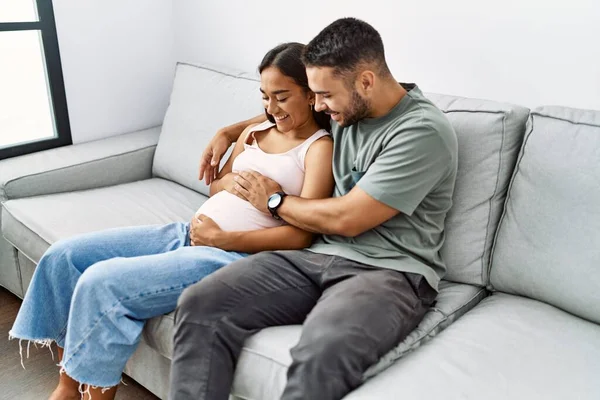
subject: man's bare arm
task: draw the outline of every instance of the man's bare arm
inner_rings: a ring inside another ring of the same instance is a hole
[[[221,129],[216,133],[202,153],[199,169],[199,180],[203,179],[207,185],[211,184],[218,174],[218,167],[221,159],[232,143],[236,142],[242,133],[249,125],[264,122],[267,117],[263,114],[257,116],[247,120],[239,122]]]
[[[315,233],[340,235],[350,237],[357,236],[383,223],[398,214],[398,210],[372,197],[356,185],[348,194],[340,197],[321,199],[309,199],[293,196],[286,196],[282,204],[277,211],[280,217],[290,224],[307,231]],[[238,183],[233,189],[239,196],[246,199],[255,207],[268,214],[267,202],[270,195],[281,190],[281,186],[276,182],[254,171],[243,171],[234,180]]]
[[[220,131],[229,139],[230,143],[236,142],[241,134],[249,125],[254,124],[258,124],[263,122],[267,119],[264,113],[256,116],[250,119],[242,121],[221,129]]]
[[[335,198],[312,200],[291,196],[287,196],[278,210],[278,215],[290,224],[311,232],[354,237],[380,225],[398,214],[399,211],[375,199],[357,186],[344,196]]]

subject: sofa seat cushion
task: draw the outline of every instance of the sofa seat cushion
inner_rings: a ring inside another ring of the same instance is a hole
[[[247,340],[238,361],[232,394],[241,398],[262,400],[279,399],[285,385],[287,369],[291,362],[290,349],[298,342],[301,331],[301,325],[266,328]],[[396,360],[436,335],[473,307],[487,295],[485,289],[474,286],[441,281],[436,305],[430,310],[421,323],[407,338],[367,372],[365,377],[373,375],[390,365]],[[172,345],[173,313],[150,320],[146,326],[144,336],[146,342],[164,356],[168,358],[172,356]]]
[[[409,355],[344,398],[344,400],[398,399],[427,400],[436,398],[445,399],[527,400],[600,399],[600,386],[597,381],[600,368],[600,326],[538,301],[506,294],[493,294],[433,340]]]
[[[2,218],[2,232],[6,239],[28,258],[36,263],[51,244],[61,239],[88,232],[118,227],[159,224],[190,220],[198,207],[206,200],[205,196],[170,181],[155,178],[135,182],[95,189],[10,200],[3,203]]]

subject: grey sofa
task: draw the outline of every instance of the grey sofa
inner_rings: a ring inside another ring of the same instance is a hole
[[[458,135],[460,156],[454,203],[447,220],[447,239],[441,251],[449,267],[436,304],[413,333],[366,372],[365,383],[345,399],[600,399],[600,162],[600,112],[545,106],[532,111],[520,106],[429,93],[430,98],[447,114]],[[257,77],[179,63],[168,110],[162,126],[102,140],[0,161],[0,197],[2,204],[0,251],[0,285],[23,297],[38,260],[51,243],[71,235],[113,227],[187,221],[207,197],[208,189],[197,177],[198,158],[206,143],[219,127],[261,113]],[[237,366],[232,399],[276,400],[284,387],[286,370],[290,362],[289,349],[297,342],[301,326],[285,326],[266,329],[247,340]],[[169,314],[149,320],[140,345],[125,372],[164,400],[167,394],[173,315]]]

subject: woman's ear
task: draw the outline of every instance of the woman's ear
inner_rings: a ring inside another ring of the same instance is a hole
[[[309,95],[309,108],[313,111],[314,111],[315,103],[315,97],[314,93],[310,92]]]

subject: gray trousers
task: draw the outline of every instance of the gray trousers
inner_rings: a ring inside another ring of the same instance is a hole
[[[375,268],[340,257],[317,254],[305,250],[260,253],[233,263],[186,289],[180,297],[175,319],[174,347],[169,400],[228,400],[236,363],[245,340],[260,329],[270,326],[304,324],[299,343],[290,351],[293,361],[288,371],[287,382],[281,400],[338,400],[361,384],[363,373],[383,355],[406,337],[418,324],[434,301],[436,293],[420,275]]]

